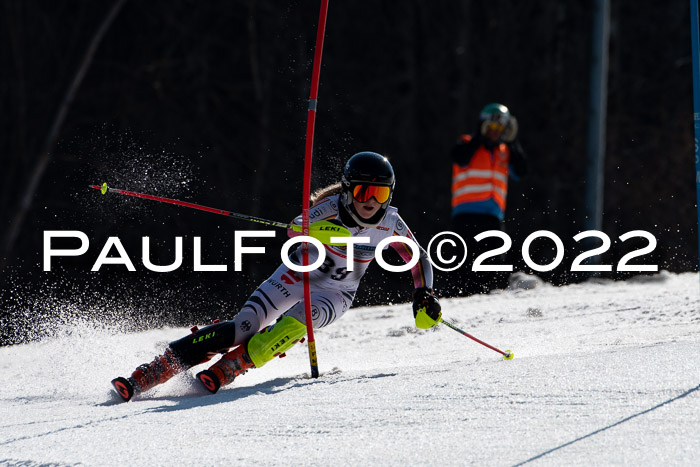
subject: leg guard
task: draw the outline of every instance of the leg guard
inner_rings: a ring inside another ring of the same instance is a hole
[[[235,321],[225,321],[223,322],[218,322],[200,329],[194,327],[191,334],[178,340],[172,342],[168,345],[181,364],[186,369],[209,360],[213,354],[227,351],[230,347],[234,346],[235,328]]]
[[[285,352],[302,339],[306,333],[306,326],[291,316],[285,316],[275,324],[264,329],[252,337],[247,344],[247,350],[251,360],[257,368],[261,367],[274,358]]]

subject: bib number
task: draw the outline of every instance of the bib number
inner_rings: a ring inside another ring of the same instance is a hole
[[[326,258],[322,265],[318,268],[323,274],[328,274],[331,279],[338,281],[342,281],[349,275],[350,271],[348,271],[346,267],[335,268],[335,262],[331,258],[327,257]]]

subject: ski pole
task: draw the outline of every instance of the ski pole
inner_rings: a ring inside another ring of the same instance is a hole
[[[513,359],[514,355],[510,350],[502,351],[486,343],[464,331],[459,328],[453,324],[445,320],[440,317],[439,322],[440,322],[446,325],[450,328],[473,340],[482,345],[503,355],[503,360],[509,360]]]
[[[91,188],[100,190],[103,195],[107,193],[113,193],[145,199],[181,206],[226,216],[270,226],[283,228],[292,230],[296,232],[302,232],[302,226],[263,219],[258,217],[232,212],[188,202],[152,195],[124,190],[122,189],[109,187],[106,182],[101,185],[90,185]],[[329,221],[320,221],[312,223],[308,234],[325,244],[331,244],[331,237],[343,237],[350,236],[350,231],[346,228]]]

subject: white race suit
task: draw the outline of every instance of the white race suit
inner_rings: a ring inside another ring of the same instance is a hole
[[[353,271],[349,271],[347,265],[347,246],[324,245],[326,258],[322,265],[309,273],[311,310],[314,328],[321,328],[337,320],[350,308],[361,279],[370,264],[375,258],[375,249],[379,242],[387,237],[400,236],[415,240],[411,232],[399,215],[395,207],[389,206],[384,218],[377,226],[370,228],[347,226],[353,237],[368,237],[370,242],[354,245]],[[234,346],[244,343],[257,332],[273,323],[284,313],[305,324],[302,273],[294,271],[283,264],[254,291],[234,318],[236,325]],[[339,195],[336,194],[322,199],[310,209],[309,222],[334,219],[342,223],[339,213]],[[419,245],[420,258],[411,270],[415,287],[432,287],[432,267],[424,250]],[[407,263],[413,258],[413,252],[409,246],[401,242],[389,243]],[[301,245],[289,256],[292,263],[301,265],[302,249]],[[320,254],[314,246],[309,245],[309,264],[313,264]],[[294,223],[301,224],[301,218],[297,217]]]

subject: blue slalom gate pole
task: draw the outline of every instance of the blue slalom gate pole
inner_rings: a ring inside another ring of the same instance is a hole
[[[696,202],[698,213],[698,240],[699,254],[698,263],[700,268],[700,160],[698,144],[700,137],[700,40],[698,10],[698,0],[690,0],[691,24],[692,56],[693,92],[694,132],[694,150],[696,174]]]

